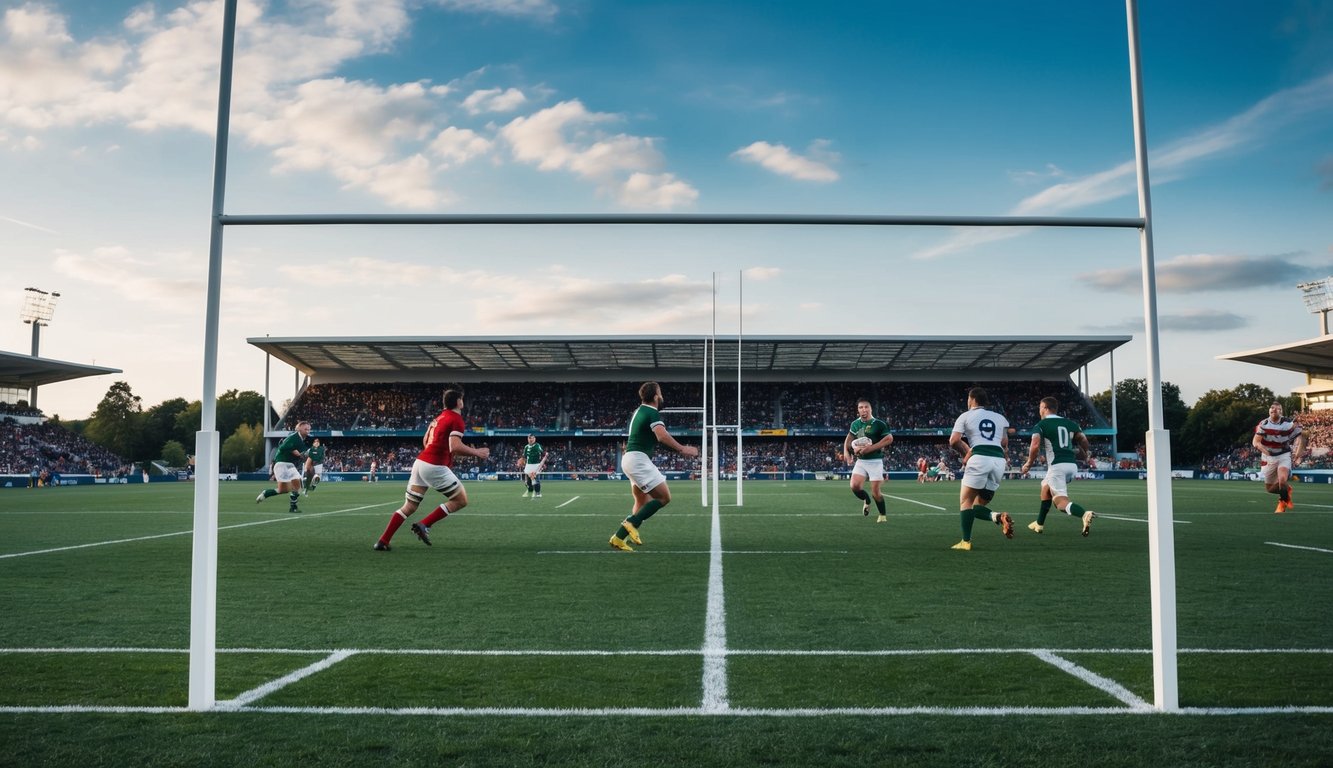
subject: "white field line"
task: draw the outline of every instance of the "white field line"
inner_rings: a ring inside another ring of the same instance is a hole
[[[1333,554],[1333,550],[1321,548],[1286,544],[1271,541],[1269,542],[1264,542],[1266,545],[1287,548]]]
[[[895,495],[883,494],[885,498],[916,504],[945,512],[946,508],[938,505],[931,504],[907,497],[904,497]]]
[[[0,555],[0,559],[4,559],[74,550],[95,547],[137,542],[178,536],[193,535],[193,529],[182,531],[138,537],[82,544],[48,549]],[[308,519],[384,506],[399,502],[388,502],[332,511],[323,513],[291,515],[265,520],[218,527],[219,531],[304,519]]]
[[[329,655],[342,653],[363,655],[508,656],[518,657],[537,656],[703,656],[704,650],[697,648],[679,649],[489,649],[299,648],[237,648],[218,648],[218,653],[293,655]],[[1151,648],[988,648],[866,649],[726,649],[726,656],[839,656],[852,657],[875,656],[900,656],[1034,654],[1045,653],[1063,655],[1088,654],[1151,654]],[[21,647],[17,648],[0,648],[0,654],[113,653],[165,653],[188,654],[189,648],[126,647]],[[1179,648],[1178,654],[1333,654],[1333,647],[1320,648]]]
[[[558,505],[557,505],[556,509],[562,508],[567,505],[572,503],[581,497],[576,495],[568,500]]]
[[[216,706],[221,709],[236,708],[245,706],[308,676],[324,670],[353,655],[355,651],[340,651],[331,654],[324,659],[302,668],[280,678],[241,694],[234,699],[226,701],[219,701]]]
[[[719,509],[714,505],[711,527],[709,573],[706,608],[705,634],[703,643],[702,710],[709,713],[725,712],[729,708],[726,665],[726,627],[723,570],[723,555]]]
[[[736,708],[713,712],[702,708],[517,708],[491,707],[469,708],[295,707],[260,707],[216,708],[212,712],[227,713],[231,712],[282,714],[468,717],[691,717],[706,716],[787,718],[841,716],[1063,716],[1145,715],[1163,714],[1154,709],[1103,707],[933,707],[910,707],[856,708],[792,708],[782,709]],[[131,707],[62,705],[33,707],[0,706],[1,714],[194,714],[185,707]],[[1182,708],[1168,714],[1194,716],[1252,716],[1294,714],[1333,714],[1333,706],[1281,706],[1277,707],[1204,708]]]
[[[849,551],[804,550],[770,551],[757,550],[753,551],[723,551],[719,554],[732,555],[799,555],[822,554],[848,554]],[[543,550],[535,553],[539,555],[619,555],[618,551],[597,549],[598,550]],[[710,555],[714,554],[712,550],[686,550],[652,551],[641,548],[636,550],[636,554],[661,555]]]
[[[1152,705],[1145,701],[1123,686],[1113,680],[1102,676],[1057,655],[1046,651],[1039,651],[1033,654],[1037,658],[1073,676],[1106,693],[1132,708],[1139,709],[1152,709]]]
[[[1096,519],[1104,519],[1133,522],[1146,524],[1149,522],[1147,518],[1141,518],[1122,516],[1096,512]],[[1173,519],[1173,523],[1178,524],[1191,524],[1191,521]]]

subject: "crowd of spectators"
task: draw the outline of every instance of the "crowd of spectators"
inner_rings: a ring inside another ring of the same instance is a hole
[[[840,430],[856,417],[856,400],[869,398],[877,416],[888,422],[892,430],[948,430],[965,406],[967,386],[956,382],[757,382],[743,385],[742,422],[746,429]],[[531,429],[538,431],[624,428],[637,402],[636,382],[546,382],[542,383],[477,383],[466,386],[464,420],[468,425],[496,429]],[[310,421],[316,430],[422,430],[440,410],[441,384],[409,383],[405,384],[312,384],[298,397],[284,420],[289,430],[300,420]],[[1043,397],[1053,394],[1062,401],[1062,414],[1088,427],[1105,425],[1072,382],[1011,381],[987,383],[993,409],[1005,414],[1014,426],[1024,430],[1038,419],[1036,403]],[[698,407],[704,401],[701,382],[665,382],[666,407]],[[716,390],[717,423],[735,425],[737,418],[736,383],[718,383]],[[700,423],[695,413],[667,415],[671,426],[686,430]]]
[[[33,408],[24,403],[17,404],[4,402],[0,402],[0,418],[7,416],[30,417],[39,417],[43,414],[39,409]]]
[[[29,475],[34,471],[41,475],[88,474],[107,477],[121,477],[129,474],[133,468],[119,457],[61,426],[53,424],[20,424],[12,419],[0,417],[0,474]]]

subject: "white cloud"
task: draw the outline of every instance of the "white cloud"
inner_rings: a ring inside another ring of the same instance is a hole
[[[776,279],[782,274],[783,269],[775,267],[753,267],[744,270],[744,276],[752,280],[759,281],[766,281]]]
[[[1283,126],[1304,116],[1333,110],[1333,73],[1300,85],[1277,92],[1228,119],[1150,152],[1151,179],[1155,186],[1180,177],[1193,165],[1219,155],[1242,150],[1261,143]],[[1133,194],[1136,190],[1135,161],[1129,160],[1102,171],[1051,186],[1023,200],[1010,211],[1010,215],[1020,216],[1057,214]],[[1027,230],[1020,228],[961,229],[942,243],[913,254],[918,258],[931,258],[968,249],[984,243],[1015,237]]]
[[[492,13],[516,17],[529,17],[541,20],[549,20],[555,16],[558,9],[555,3],[545,0],[434,0],[437,4],[446,8],[469,12]]]
[[[430,151],[444,163],[450,165],[458,165],[489,152],[494,143],[469,129],[462,129],[451,126],[440,132],[430,144]]]
[[[512,121],[500,129],[500,135],[508,144],[515,159],[544,171],[566,170],[597,184],[601,192],[613,195],[624,205],[666,208],[693,203],[698,193],[693,187],[669,174],[654,174],[664,162],[652,139],[624,134],[609,135],[599,129],[599,125],[620,120],[617,115],[589,112],[579,100],[569,100]]]
[[[195,315],[204,297],[204,285],[197,275],[199,271],[182,254],[166,254],[151,258],[139,257],[123,246],[105,246],[94,249],[91,256],[61,249],[55,251],[53,264],[56,271],[74,284],[96,286],[97,291],[135,304],[140,307],[150,307],[166,312]],[[72,289],[62,291],[68,295]]]
[[[811,144],[807,151],[807,156],[800,155],[784,145],[758,141],[732,153],[732,157],[756,164],[776,174],[803,181],[830,182],[838,180],[839,174],[828,164],[838,160],[840,156],[827,150],[829,142],[825,140],[817,140]]]
[[[1284,256],[1249,257],[1236,255],[1189,254],[1158,262],[1155,266],[1157,290],[1162,293],[1188,293],[1210,291],[1240,291],[1262,286],[1281,286],[1294,284],[1310,274],[1310,269]],[[1080,280],[1096,290],[1134,293],[1142,289],[1141,269],[1135,267],[1127,269],[1101,270],[1077,276]]]
[[[512,112],[527,102],[527,98],[518,88],[510,88],[506,89],[494,88],[474,91],[463,100],[462,105],[470,114],[475,115],[485,112],[501,113],[506,112]]]

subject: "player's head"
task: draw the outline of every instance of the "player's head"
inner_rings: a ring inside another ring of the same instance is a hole
[[[1039,405],[1039,412],[1043,417],[1050,414],[1058,414],[1060,406],[1059,399],[1049,396],[1041,399]]]
[[[970,408],[979,406],[983,407],[989,405],[989,399],[988,394],[984,388],[978,387],[973,387],[968,390],[968,399]]]
[[[445,410],[457,410],[461,409],[464,401],[462,390],[448,389],[443,393],[443,402]]]
[[[1283,407],[1280,403],[1275,401],[1270,405],[1269,414],[1270,419],[1275,420],[1280,420],[1283,416]]]
[[[317,437],[313,439],[312,445],[317,447],[317,446],[321,445],[321,440]]]
[[[873,413],[872,405],[868,399],[863,398],[857,401],[857,409],[858,417],[864,420],[872,417]]]
[[[304,439],[310,431],[311,427],[310,423],[307,421],[300,421],[296,426],[297,433]]]
[[[527,439],[529,444],[533,444],[536,442],[536,438],[535,434],[528,434]]]
[[[660,386],[657,382],[651,381],[642,383],[638,391],[641,403],[654,406],[660,405],[662,398]]]

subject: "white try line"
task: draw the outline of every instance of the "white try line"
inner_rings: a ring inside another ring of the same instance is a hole
[[[193,535],[193,529],[182,531],[138,537],[97,542],[32,551],[4,554],[0,555],[0,559],[4,559],[74,550],[79,549],[145,541],[172,537]],[[307,514],[292,514],[282,517],[259,521],[223,526],[219,526],[219,531],[304,519],[308,519],[384,506],[399,502],[387,502],[321,513]]]
[[[1274,542],[1263,542],[1268,545],[1285,548],[1304,550],[1333,554],[1333,550],[1307,546],[1293,545]]]
[[[835,554],[846,555],[849,551],[815,550],[725,550],[718,553],[728,555],[794,555]],[[596,550],[540,550],[536,554],[543,555],[620,555],[619,551],[607,549]],[[652,551],[641,548],[635,550],[635,553],[663,555],[713,555],[713,550],[680,550]]]
[[[575,496],[566,501],[558,505],[557,505],[556,509],[562,508],[567,505],[572,503],[576,500],[582,497],[578,496]]]
[[[577,657],[662,656],[703,656],[705,651],[700,648],[656,649],[542,649],[526,648],[504,649],[432,648],[275,648],[236,647],[218,649],[219,654],[329,656],[337,654],[375,656]],[[1050,654],[1063,656],[1080,655],[1147,655],[1152,653],[1152,648],[1015,648],[985,647],[978,648],[816,649],[725,649],[726,656],[841,657],[908,657],[950,655],[1027,655]],[[0,649],[1,654],[189,654],[189,648],[131,647],[16,647]],[[1181,654],[1263,655],[1268,654],[1295,655],[1333,655],[1333,647],[1312,648],[1179,648]]]
[[[1292,706],[1213,708],[1205,707],[1183,708],[1167,713],[1133,707],[1037,707],[1029,706],[951,707],[916,706],[910,707],[774,708],[734,708],[718,711],[701,708],[582,708],[426,707],[391,708],[379,707],[217,707],[210,711],[218,713],[246,713],[375,716],[500,717],[532,718],[607,717],[697,717],[702,716],[800,718],[839,716],[958,716],[967,717],[1151,715],[1224,716],[1253,716],[1299,714],[1333,714],[1333,706]],[[60,705],[56,706],[0,706],[0,714],[184,714],[198,716],[187,707],[153,707]]]

